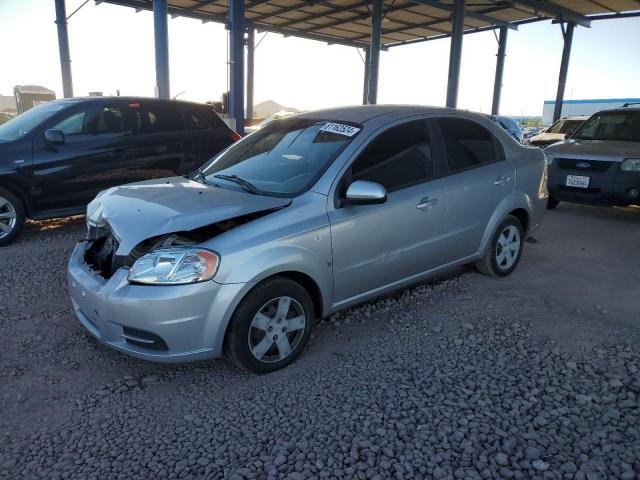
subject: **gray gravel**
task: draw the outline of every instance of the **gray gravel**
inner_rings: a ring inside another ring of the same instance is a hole
[[[87,336],[73,316],[64,289],[64,263],[75,238],[82,234],[83,218],[30,225],[22,242],[0,251],[0,350],[1,400],[0,478],[130,479],[175,478],[288,479],[325,478],[368,479],[464,479],[497,478],[532,479],[639,479],[640,475],[640,353],[637,331],[601,324],[599,309],[585,313],[541,301],[535,294],[516,289],[513,280],[491,280],[465,270],[434,282],[336,315],[319,324],[308,351],[290,368],[262,377],[242,373],[223,360],[184,365],[157,365],[135,360],[102,347]]]

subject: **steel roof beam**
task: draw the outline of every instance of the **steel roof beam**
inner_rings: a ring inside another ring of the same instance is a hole
[[[563,21],[570,21],[574,23],[588,28],[591,24],[589,18],[575,11],[559,5],[547,0],[506,0],[513,5],[517,4],[531,8],[539,15],[541,13],[547,16],[551,16]]]
[[[465,17],[473,18],[496,26],[504,26],[508,28],[516,30],[518,25],[483,14],[468,10],[465,10]],[[453,14],[455,9],[453,5],[448,4],[444,4],[436,0],[410,0],[414,3],[431,7],[447,11]],[[513,1],[515,0],[508,0]]]
[[[310,14],[306,16],[295,19],[291,19],[277,26],[285,28],[293,25],[315,19],[321,17],[328,16],[339,13],[350,11],[364,6],[370,3],[370,0],[364,0],[358,3],[346,6],[334,8],[331,4],[325,5],[333,9],[330,11],[320,13]],[[278,15],[292,9],[285,9],[275,13],[267,15],[266,14],[255,18],[254,21],[259,19],[268,18],[269,16]]]

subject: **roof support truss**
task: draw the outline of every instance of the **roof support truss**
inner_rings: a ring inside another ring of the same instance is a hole
[[[556,18],[562,21],[570,21],[578,25],[586,27],[590,27],[590,21],[588,18],[581,14],[565,7],[556,4],[548,0],[506,0],[513,5],[519,5],[534,9],[536,14],[542,14]]]
[[[517,29],[517,26],[513,25],[512,23],[495,18],[487,15],[472,11],[466,9],[465,16],[488,23],[491,25],[500,26],[504,26],[513,29]],[[451,5],[442,3],[436,0],[412,0],[414,3],[424,5],[454,13],[455,8]]]

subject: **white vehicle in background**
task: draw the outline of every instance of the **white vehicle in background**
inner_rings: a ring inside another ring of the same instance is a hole
[[[259,124],[245,127],[245,134],[249,134],[258,130],[268,124],[274,120],[284,118],[295,114],[300,112],[298,112],[284,110],[277,112],[263,120]]]
[[[569,116],[560,119],[553,124],[546,130],[530,139],[529,144],[533,146],[537,146],[543,148],[563,140],[569,135],[578,129],[590,116]]]

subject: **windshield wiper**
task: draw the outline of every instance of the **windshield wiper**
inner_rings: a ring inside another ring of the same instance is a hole
[[[251,183],[241,178],[236,175],[230,175],[218,174],[213,176],[216,178],[221,178],[219,179],[230,181],[239,185],[246,191],[253,194],[260,195],[261,191],[257,187]]]

